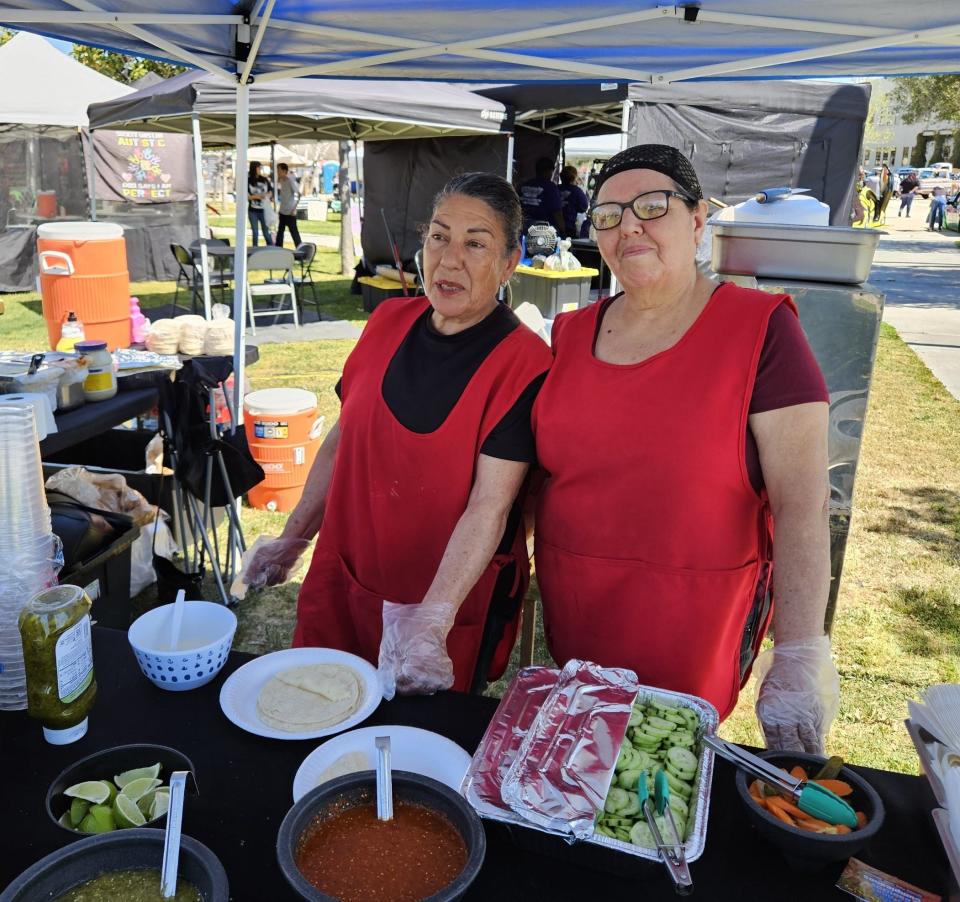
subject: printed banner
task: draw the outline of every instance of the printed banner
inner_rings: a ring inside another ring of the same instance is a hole
[[[98,200],[121,201],[137,204],[150,204],[192,200],[196,197],[196,183],[193,163],[192,136],[184,135],[130,131],[97,130],[93,133],[96,173],[96,196]]]

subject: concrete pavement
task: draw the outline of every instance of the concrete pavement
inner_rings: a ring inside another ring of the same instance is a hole
[[[887,295],[883,320],[892,325],[950,392],[960,400],[960,235],[956,232],[927,232],[924,227],[929,203],[919,197],[914,204],[911,218],[897,217],[898,200],[894,198],[889,207],[885,229],[889,234],[881,237],[869,279],[870,284]]]

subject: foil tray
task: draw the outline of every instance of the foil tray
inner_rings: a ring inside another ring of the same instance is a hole
[[[537,832],[560,836],[571,844],[574,840],[569,834],[541,827],[516,814],[498,795],[503,779],[511,767],[541,704],[545,701],[558,676],[558,670],[531,666],[521,670],[506,691],[480,743],[462,784],[462,794],[482,817],[512,826],[519,826]],[[715,734],[719,721],[718,712],[710,702],[696,696],[641,685],[636,698],[644,702],[660,699],[673,706],[691,708],[697,712],[700,725],[696,738],[701,750],[693,785],[693,817],[688,819],[684,853],[688,862],[698,860],[705,847],[715,753],[702,745],[702,736]],[[658,851],[623,842],[600,834],[592,834],[579,842],[618,852],[632,859],[661,860]]]

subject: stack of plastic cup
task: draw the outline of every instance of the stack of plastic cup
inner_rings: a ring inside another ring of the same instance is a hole
[[[26,708],[26,681],[18,620],[20,611],[35,593],[56,583],[62,557],[59,539],[52,534],[50,513],[46,500],[34,411],[32,407],[0,406],[0,711]]]

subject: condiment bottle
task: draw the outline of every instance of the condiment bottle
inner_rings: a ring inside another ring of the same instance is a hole
[[[148,323],[147,319],[142,312],[139,305],[139,299],[136,297],[130,297],[130,310],[131,344],[141,344],[145,342]]]
[[[116,395],[117,389],[117,380],[114,372],[112,356],[107,350],[106,341],[92,341],[78,342],[74,349],[85,357],[88,370],[88,375],[84,381],[84,394],[86,402],[95,402],[109,399]]]
[[[61,326],[61,336],[56,346],[56,350],[62,352],[70,352],[74,350],[76,343],[83,341],[85,338],[84,327],[83,323],[79,321],[75,313],[71,310]]]
[[[88,714],[95,699],[97,688],[94,676],[91,638],[90,599],[78,586],[62,585],[43,590],[30,600],[19,615],[19,626],[23,648],[27,690],[28,714],[42,723],[44,739],[52,744],[62,745],[74,742],[86,734]]]

